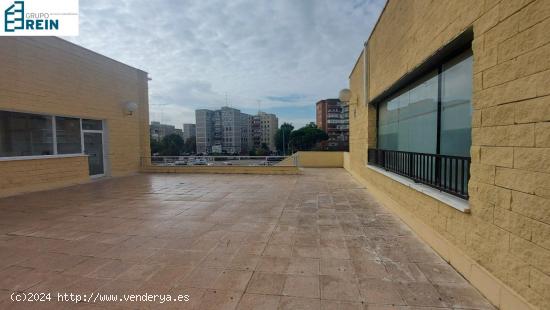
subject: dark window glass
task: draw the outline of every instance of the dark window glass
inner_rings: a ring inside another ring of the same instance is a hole
[[[80,119],[76,118],[56,117],[56,128],[57,150],[57,154],[76,154],[82,152],[81,136],[80,125]]]
[[[23,113],[0,111],[0,157],[24,156],[43,155],[53,155],[52,121],[52,117],[40,115]]]
[[[472,95],[472,54],[469,52],[460,56],[443,66],[442,77],[441,119],[441,144],[440,153],[447,155],[470,157],[471,135],[471,127],[472,107],[471,103]]]
[[[82,129],[85,130],[102,130],[102,121],[100,120],[82,119]]]

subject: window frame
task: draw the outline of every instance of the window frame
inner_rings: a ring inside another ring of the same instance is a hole
[[[37,159],[60,158],[74,157],[83,156],[87,156],[84,151],[84,145],[82,123],[82,119],[88,119],[100,121],[104,124],[104,120],[70,115],[60,114],[54,114],[34,112],[24,111],[20,110],[4,109],[0,109],[0,111],[5,112],[17,113],[35,115],[51,118],[50,119],[52,123],[51,129],[52,131],[52,145],[53,154],[49,155],[37,155],[15,156],[0,156],[0,161],[34,160]],[[60,117],[71,118],[79,119],[80,127],[80,142],[81,146],[80,153],[58,154],[57,138],[56,117]]]

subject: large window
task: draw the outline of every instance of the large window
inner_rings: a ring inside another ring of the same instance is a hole
[[[472,60],[471,52],[468,51],[441,66],[436,70],[421,78],[378,106],[378,149],[459,156],[469,156],[471,141]],[[438,118],[441,122],[438,130]]]
[[[55,117],[56,121],[57,154],[72,154],[81,153],[82,149],[80,123],[80,119],[76,118],[59,117]]]
[[[49,155],[82,154],[82,143],[81,122],[80,118],[63,117],[4,111],[0,111],[0,158],[7,157],[42,156]],[[96,126],[98,121],[86,120],[88,126]]]
[[[417,181],[467,199],[470,162],[472,99],[472,52],[467,51],[452,59],[441,64],[431,72],[415,80],[388,99],[378,104],[378,148],[369,150],[369,163],[380,166],[388,170],[411,178]]]
[[[54,154],[52,120],[51,116],[46,116],[31,114],[0,111],[0,157],[26,156],[41,155],[50,155]]]

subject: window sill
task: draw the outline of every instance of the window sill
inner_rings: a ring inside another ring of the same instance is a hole
[[[0,157],[0,162],[3,161],[10,161],[31,160],[47,159],[60,158],[66,158],[73,157],[88,156],[87,154],[77,153],[79,154],[74,154],[44,155],[27,156],[7,157]]]
[[[378,167],[370,165],[367,165],[367,168],[373,170],[390,178],[400,183],[435,199],[459,211],[466,213],[470,213],[470,209],[468,201],[428,186],[420,183],[417,183],[412,180],[394,173],[390,172]]]

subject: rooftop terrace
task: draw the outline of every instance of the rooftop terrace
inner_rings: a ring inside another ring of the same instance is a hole
[[[343,169],[304,169],[301,175],[241,175],[147,174],[105,180],[67,188],[0,199],[0,308],[28,308],[29,303],[12,303],[9,295],[14,291],[37,292],[69,292],[85,294],[189,294],[190,302],[166,304],[129,302],[119,303],[63,303],[64,307],[98,309],[102,308],[249,309],[423,309],[413,307],[435,307],[439,309],[493,309],[491,305],[461,276],[418,238],[396,217],[387,211]],[[60,309],[60,305],[53,302],[36,304],[49,309]]]

